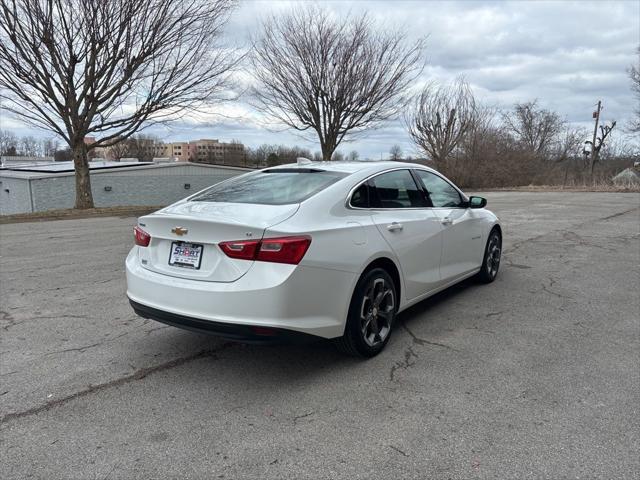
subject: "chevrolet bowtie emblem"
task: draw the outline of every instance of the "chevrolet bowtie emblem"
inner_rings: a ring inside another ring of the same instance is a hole
[[[179,227],[179,226],[172,229],[171,232],[179,236],[180,236],[184,235],[188,233],[188,229],[183,227]]]

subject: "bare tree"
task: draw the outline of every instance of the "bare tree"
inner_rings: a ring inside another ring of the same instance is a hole
[[[96,137],[90,148],[111,146],[151,123],[177,118],[189,111],[219,98],[234,61],[234,51],[217,48],[222,29],[235,0],[0,0],[0,95],[5,109],[31,124],[58,134],[72,148],[76,174],[76,209],[93,207],[87,154],[89,149],[84,140],[86,136]]]
[[[348,161],[358,161],[360,157],[359,152],[356,150],[352,150],[348,155],[347,157]]]
[[[628,129],[630,133],[640,133],[640,67],[636,65],[630,67],[628,72],[631,83],[631,87],[635,100],[634,117]],[[640,60],[640,47],[637,48],[637,53]]]
[[[15,151],[18,144],[18,140],[15,134],[9,131],[5,130],[0,130],[0,155],[7,155],[11,148]]]
[[[594,132],[595,144],[591,140],[584,142],[585,145],[589,145],[588,155],[589,163],[589,170],[592,181],[594,177],[595,166],[598,162],[600,157],[601,151],[606,144],[605,142],[618,122],[612,121],[609,125],[605,124],[599,126],[600,133],[597,136]]]
[[[163,151],[164,143],[157,137],[153,135],[135,134],[128,138],[122,140],[108,148],[106,155],[111,159],[119,161],[124,158],[132,157],[144,162],[151,161]]]
[[[37,139],[32,136],[25,136],[20,139],[20,151],[22,155],[29,157],[35,157],[40,155],[40,145]]]
[[[567,127],[560,135],[553,149],[553,161],[557,164],[564,165],[564,172],[562,186],[566,185],[572,160],[579,159],[584,139],[588,137],[588,133],[584,128],[574,127]]]
[[[54,152],[54,161],[58,162],[59,161],[69,161],[73,158],[73,153],[69,147],[63,149],[59,149]]]
[[[398,161],[402,160],[403,154],[401,147],[396,144],[391,147],[389,154],[390,154],[390,160],[397,161]]]
[[[503,114],[503,121],[508,129],[527,149],[536,154],[546,154],[549,150],[555,140],[565,127],[565,123],[559,115],[555,112],[538,107],[536,100],[530,102],[515,104],[513,111]]]
[[[331,159],[331,160],[336,161],[344,161],[345,159],[345,158],[344,154],[340,151],[334,151],[333,155]]]
[[[253,90],[253,97],[257,107],[279,122],[298,131],[318,138],[324,160],[330,160],[337,147],[365,128],[371,129],[398,114],[406,90],[421,71],[422,41],[408,44],[405,35],[398,31],[377,31],[367,15],[337,19],[326,11],[313,6],[295,8],[291,13],[272,17],[264,22],[262,32],[254,42],[252,60],[257,86]]]
[[[139,161],[148,162],[152,161],[155,156],[156,158],[156,152],[164,149],[160,148],[165,144],[157,136],[140,134],[136,134],[128,139],[131,145],[130,149],[134,157],[138,158]]]
[[[446,169],[446,174],[454,178],[463,185],[470,185],[479,175],[483,175],[485,172],[480,173],[480,165],[490,157],[489,152],[496,147],[495,142],[496,137],[506,135],[496,125],[497,108],[476,103],[473,118],[465,134],[459,143],[454,160],[455,164]]]
[[[462,78],[458,78],[452,85],[440,85],[434,82],[428,83],[416,98],[413,107],[405,116],[409,134],[414,142],[431,160],[438,167],[453,153],[473,124],[476,106],[473,94],[468,84]]]
[[[131,151],[131,144],[125,138],[123,140],[108,147],[106,154],[106,157],[114,160],[119,161],[123,158],[131,156],[130,149]]]
[[[572,127],[568,126],[559,136],[553,147],[553,161],[556,163],[562,163],[572,158],[579,156],[585,138],[588,138],[589,133],[586,129],[578,127]]]
[[[50,138],[42,140],[41,145],[41,150],[43,156],[53,157],[55,153],[60,147],[60,141],[56,138]]]

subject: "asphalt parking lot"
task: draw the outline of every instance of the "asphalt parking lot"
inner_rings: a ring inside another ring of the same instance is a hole
[[[81,479],[164,478],[637,478],[640,474],[640,194],[603,193],[529,193],[495,192],[486,194],[490,207],[503,219],[506,250],[497,282],[484,287],[468,281],[404,312],[385,352],[366,362],[345,357],[324,342],[305,346],[244,346],[177,329],[134,316],[125,297],[123,262],[132,242],[131,227],[136,219],[112,217],[0,225],[0,478],[77,478]]]

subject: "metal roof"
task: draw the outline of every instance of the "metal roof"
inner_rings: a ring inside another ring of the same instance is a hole
[[[115,171],[135,171],[185,167],[190,166],[228,170],[234,170],[245,171],[254,170],[249,168],[221,165],[216,165],[187,162],[157,163],[141,162],[90,162],[91,171],[92,175],[107,173]],[[0,177],[28,179],[36,179],[75,175],[75,170],[68,167],[52,165],[47,165],[50,169],[43,170],[40,165],[36,167],[18,168],[19,167],[4,168],[0,168]],[[73,162],[55,162],[55,164],[69,164]]]
[[[1,170],[47,173],[74,172],[75,168],[73,161],[62,161],[58,162],[40,163],[28,165],[5,165]],[[125,162],[103,161],[91,161],[89,164],[89,169],[92,170],[118,168],[124,168],[132,166],[148,165],[152,162]]]

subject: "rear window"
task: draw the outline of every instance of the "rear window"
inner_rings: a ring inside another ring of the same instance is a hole
[[[193,201],[280,205],[298,203],[314,195],[347,175],[346,173],[313,169],[292,169],[272,169],[238,177],[213,186],[192,198]]]

